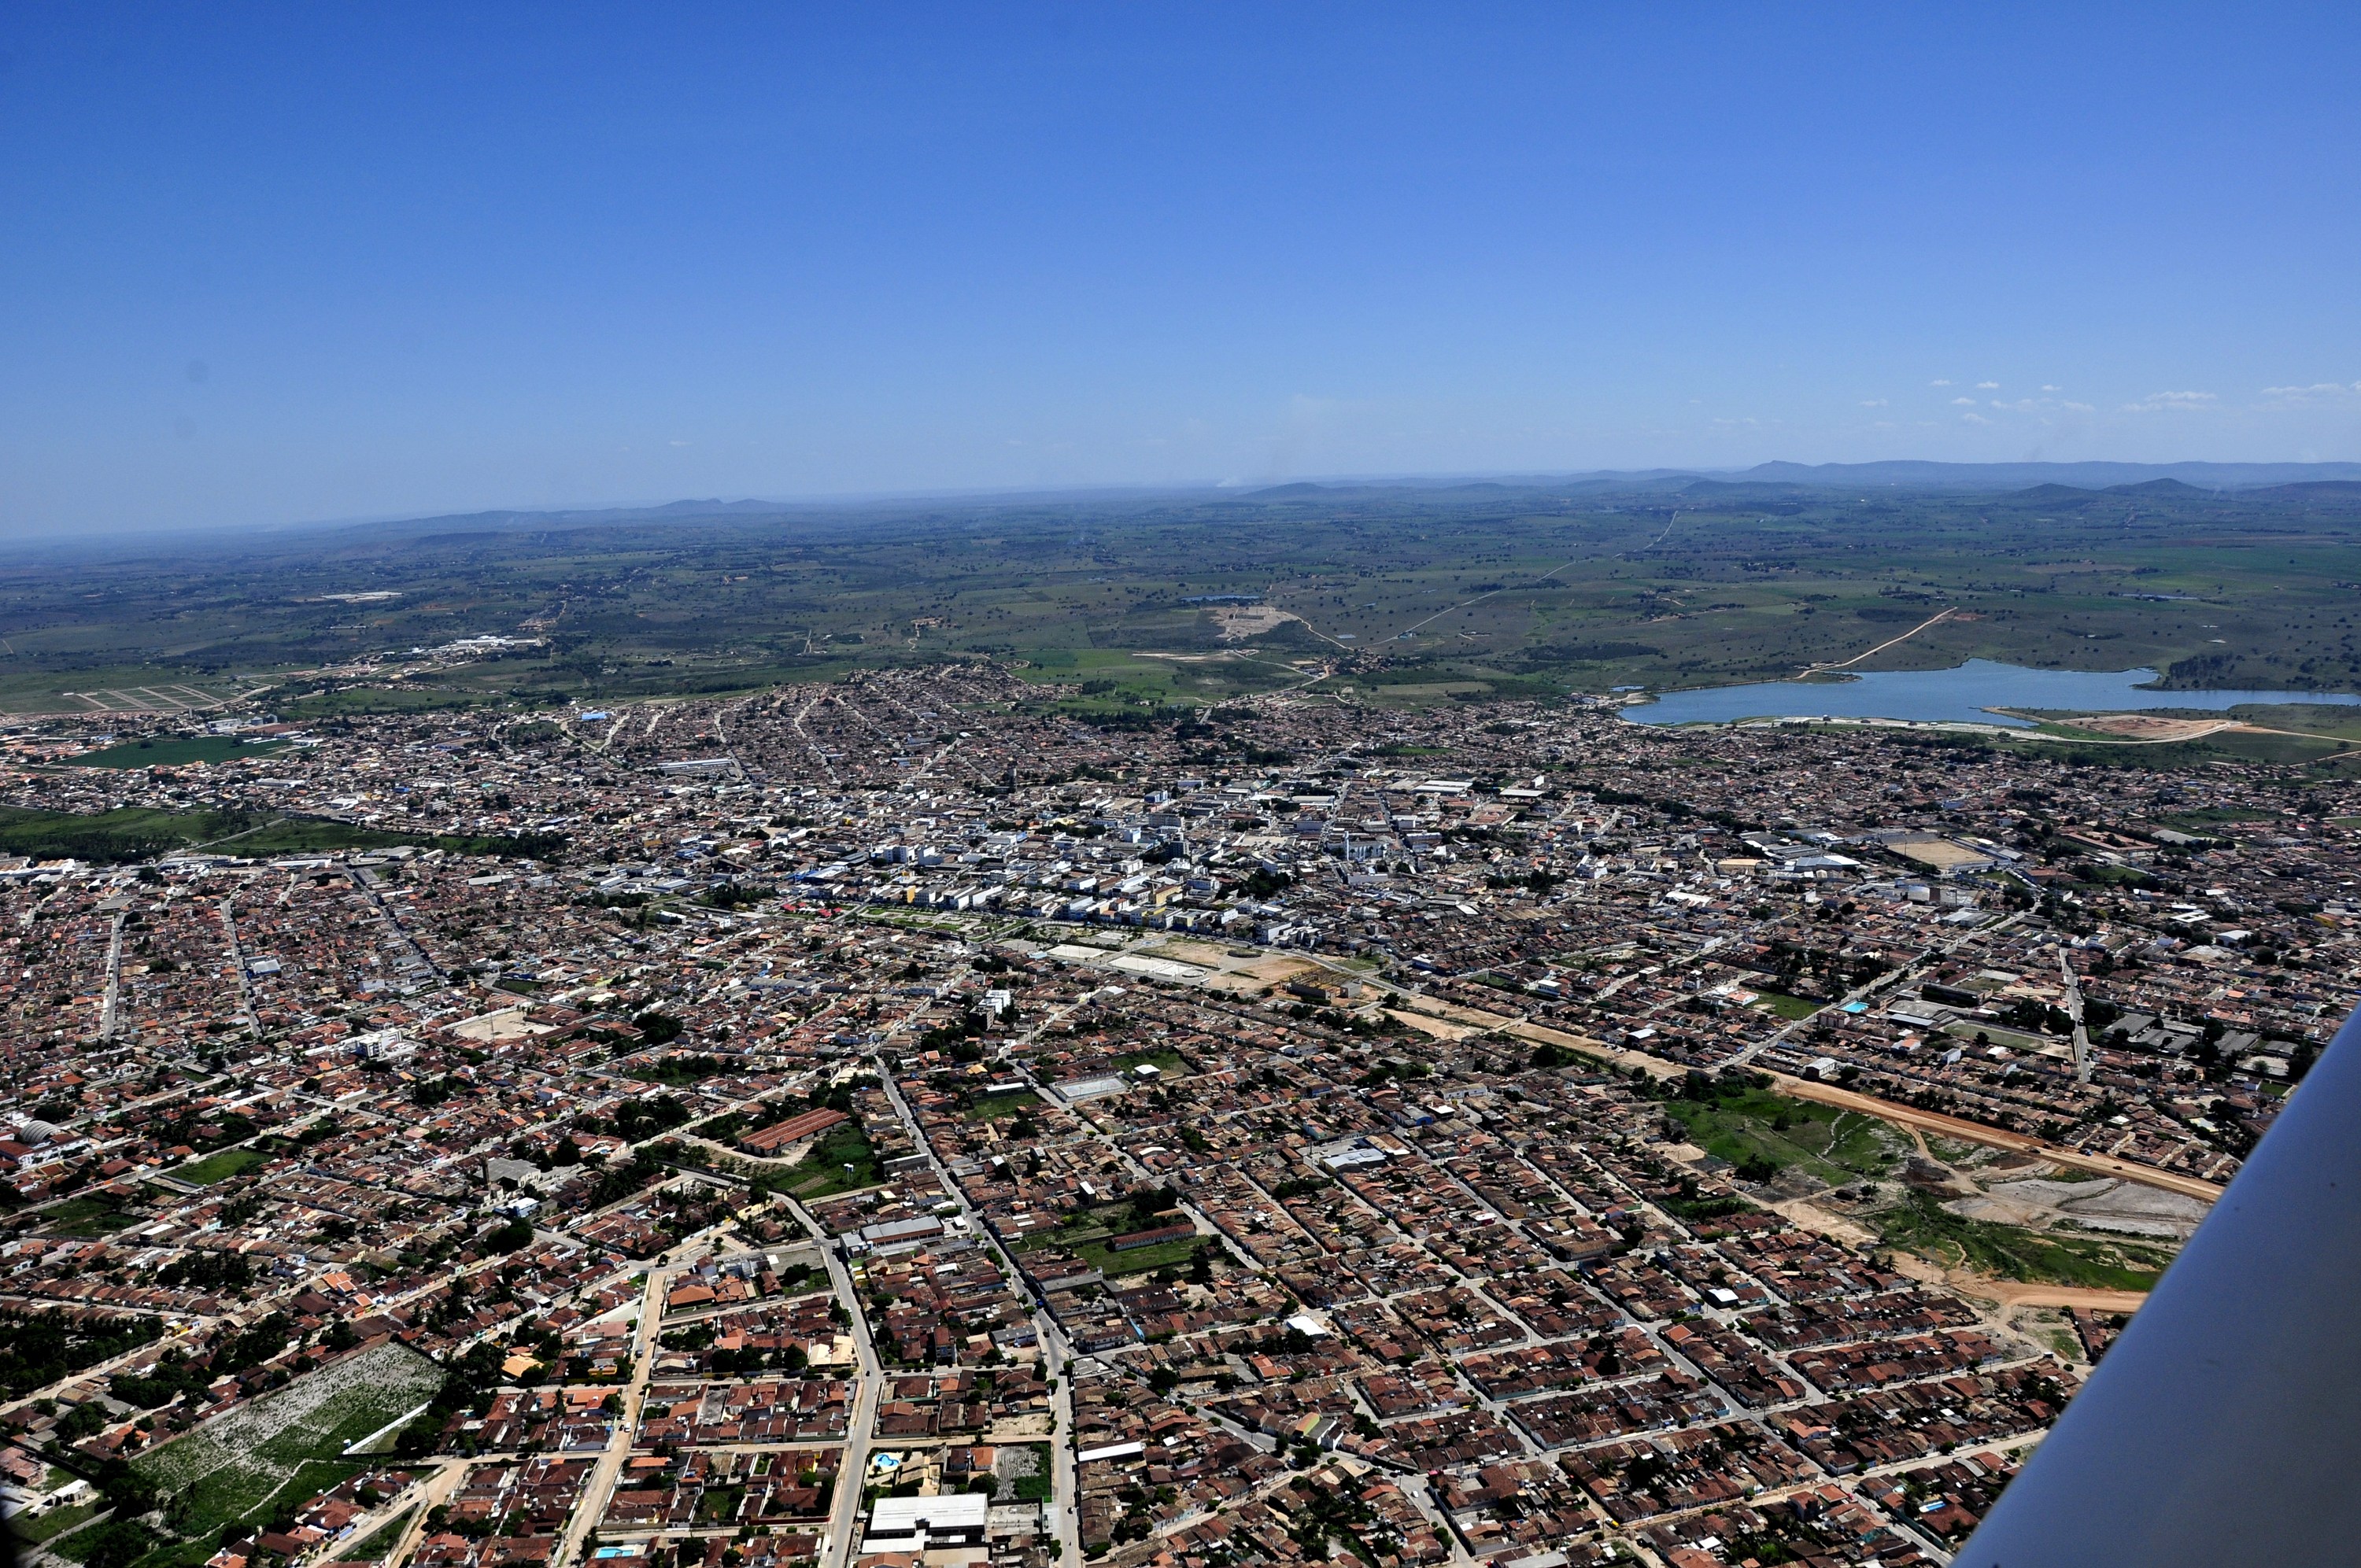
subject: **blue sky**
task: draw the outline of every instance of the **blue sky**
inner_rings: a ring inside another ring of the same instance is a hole
[[[2350,82],[2361,25],[2351,8],[1265,5],[8,7],[0,43],[0,530],[237,524],[519,505],[994,488],[1266,481],[1318,475],[1524,472],[1796,459],[2361,459],[2361,98]]]

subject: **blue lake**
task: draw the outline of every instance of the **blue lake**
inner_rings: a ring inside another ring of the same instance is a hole
[[[1676,692],[1624,711],[1624,718],[1658,726],[1758,718],[1877,718],[1930,722],[1962,721],[2029,728],[2029,722],[1986,711],[1993,707],[2099,712],[2171,708],[2219,711],[2247,704],[2295,703],[2361,706],[2361,696],[2345,693],[2144,689],[2157,672],[2142,669],[2108,673],[2031,669],[1978,659],[1950,670],[1872,673],[1836,682],[1773,682]]]

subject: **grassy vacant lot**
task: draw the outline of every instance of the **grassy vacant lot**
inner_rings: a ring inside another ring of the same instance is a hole
[[[1892,1161],[1883,1126],[1873,1118],[1751,1087],[1736,1092],[1724,1087],[1711,1102],[1678,1098],[1664,1104],[1664,1111],[1686,1128],[1690,1142],[1760,1178],[1796,1165],[1825,1182],[1836,1184],[1882,1173]]]
[[[0,851],[41,859],[71,857],[100,863],[137,861],[227,836],[253,824],[238,814],[125,808],[93,814],[41,811],[12,807],[0,809]]]
[[[343,1458],[345,1447],[383,1428],[426,1400],[442,1381],[442,1370],[407,1347],[388,1343],[298,1380],[288,1387],[242,1407],[132,1462],[162,1492],[190,1497],[183,1548],[163,1548],[148,1560],[159,1566],[181,1552],[211,1552],[207,1543],[224,1524],[266,1519],[277,1503],[303,1500],[366,1468],[367,1462]]]
[[[273,698],[271,705],[284,719],[299,721],[368,714],[401,714],[445,711],[500,703],[500,697],[492,692],[463,689],[391,687],[380,685],[312,690],[309,695],[287,699]]]
[[[1076,1240],[1073,1233],[1060,1229],[1036,1233],[1026,1237],[1015,1250],[1021,1252],[1053,1245],[1062,1247],[1089,1266],[1096,1267],[1110,1278],[1185,1265],[1200,1247],[1218,1245],[1213,1238],[1202,1235],[1116,1252],[1107,1245],[1110,1235],[1121,1233],[1088,1232],[1089,1239]]]
[[[417,1510],[413,1510],[397,1517],[352,1547],[339,1550],[336,1560],[347,1562],[372,1563],[381,1562],[398,1542]]]
[[[2128,1291],[2150,1289],[2173,1255],[2164,1248],[2093,1235],[2048,1234],[1964,1218],[1950,1212],[1927,1194],[1913,1192],[1906,1202],[1879,1216],[1882,1239],[1887,1245],[1915,1252],[1941,1263],[2001,1278]]]
[[[873,1150],[857,1123],[845,1123],[829,1130],[795,1167],[789,1168],[784,1182],[786,1190],[798,1199],[810,1200],[875,1185],[884,1179]]]
[[[103,652],[86,651],[63,661],[30,664],[21,659],[8,661],[10,668],[0,675],[0,711],[12,715],[85,713],[93,704],[61,695],[66,689],[87,693],[107,692],[131,696],[140,687],[176,686],[189,689],[152,694],[194,700],[197,696],[219,701],[251,688],[252,684],[198,674],[176,663],[114,663]]]
[[[1071,1248],[1077,1256],[1111,1277],[1147,1273],[1169,1267],[1184,1266],[1200,1248],[1218,1245],[1212,1237],[1200,1236],[1117,1252],[1111,1249],[1104,1240],[1080,1244]]]
[[[1828,1004],[1825,1002],[1809,1000],[1774,992],[1765,991],[1759,993],[1758,1005],[1784,1019],[1792,1021],[1809,1017]]]
[[[106,1235],[131,1223],[132,1217],[109,1199],[88,1197],[70,1198],[38,1213],[38,1227],[53,1234],[93,1238]]]
[[[68,766],[117,769],[156,766],[178,766],[195,762],[217,763],[234,759],[255,757],[281,748],[284,742],[244,742],[235,736],[173,736],[126,742],[69,759]]]
[[[11,1521],[10,1527],[22,1541],[39,1543],[54,1540],[90,1519],[99,1509],[96,1502],[84,1502],[53,1508],[44,1514],[30,1519],[19,1518]]]
[[[1031,1469],[1027,1473],[1014,1475],[1009,1484],[1011,1494],[1016,1500],[1038,1502],[1049,1500],[1053,1489],[1053,1459],[1049,1444],[1024,1444],[1031,1456]]]
[[[961,1115],[966,1119],[988,1122],[1028,1112],[1038,1114],[1046,1108],[1038,1096],[1027,1088],[980,1097],[961,1111]]]
[[[178,1168],[167,1173],[180,1180],[199,1185],[210,1185],[259,1168],[268,1163],[270,1156],[258,1149],[247,1147],[234,1147],[218,1151],[203,1158]]]
[[[1115,1058],[1115,1069],[1128,1076],[1139,1066],[1154,1066],[1165,1079],[1186,1075],[1192,1070],[1189,1064],[1178,1052],[1166,1048],[1127,1053]]]
[[[90,814],[0,807],[0,852],[44,859],[70,857],[102,864],[139,861],[199,845],[217,847],[222,853],[254,857],[402,846],[437,847],[458,852],[481,854],[541,853],[550,846],[532,839],[417,835],[380,830],[321,819],[270,817],[245,812],[187,811],[131,807]]]
[[[1145,1273],[1185,1264],[1200,1247],[1219,1245],[1213,1237],[1202,1235],[1116,1252],[1108,1244],[1113,1237],[1142,1229],[1148,1223],[1126,1204],[1118,1203],[1076,1213],[1058,1227],[1027,1234],[1015,1248],[1018,1253],[1049,1245],[1060,1246],[1111,1277]]]

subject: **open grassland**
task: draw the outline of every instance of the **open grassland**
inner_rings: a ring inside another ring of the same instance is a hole
[[[16,657],[0,674],[0,704],[71,706],[59,692],[146,688],[186,701],[234,687],[230,671],[277,671],[271,701],[290,716],[327,722],[346,712],[747,688],[868,664],[988,652],[1021,661],[1066,704],[1101,707],[1198,702],[1310,681],[1390,702],[1778,678],[1894,644],[1857,668],[1938,668],[1979,656],[2050,667],[2172,669],[2175,685],[2354,688],[2361,674],[2351,582],[2361,577],[2361,494],[2323,486],[2221,495],[2170,486],[1989,495],[1859,494],[1697,481],[1668,489],[1487,486],[1444,489],[1284,488],[1246,496],[891,510],[503,517],[332,531],[317,539],[210,541],[167,559],[118,555],[60,571],[0,568],[0,605]],[[528,624],[543,640],[489,658],[432,652],[463,631]],[[342,662],[408,646],[425,650],[376,679]],[[391,587],[398,598],[358,605],[329,595]],[[1954,615],[1894,642],[1942,609]]]

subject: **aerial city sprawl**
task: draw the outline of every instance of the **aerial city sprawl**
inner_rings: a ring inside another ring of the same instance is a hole
[[[0,6],[0,1568],[2316,1568],[2361,1563],[2361,301],[2357,5],[2145,7],[2136,38],[2092,7],[1637,6],[942,5],[491,6]]]
[[[16,721],[0,761],[0,1479],[28,1560],[87,1567],[786,1568],[790,1563],[1671,1565],[1947,1563],[2302,1080],[2356,992],[2359,787],[2345,775],[2231,755],[2129,766],[2137,733],[2044,747],[1962,725],[1775,720],[1685,729],[1632,722],[1619,694],[1397,705],[1284,687],[1159,708],[1080,707],[1073,678],[981,653],[716,694],[283,717],[268,692]]]

